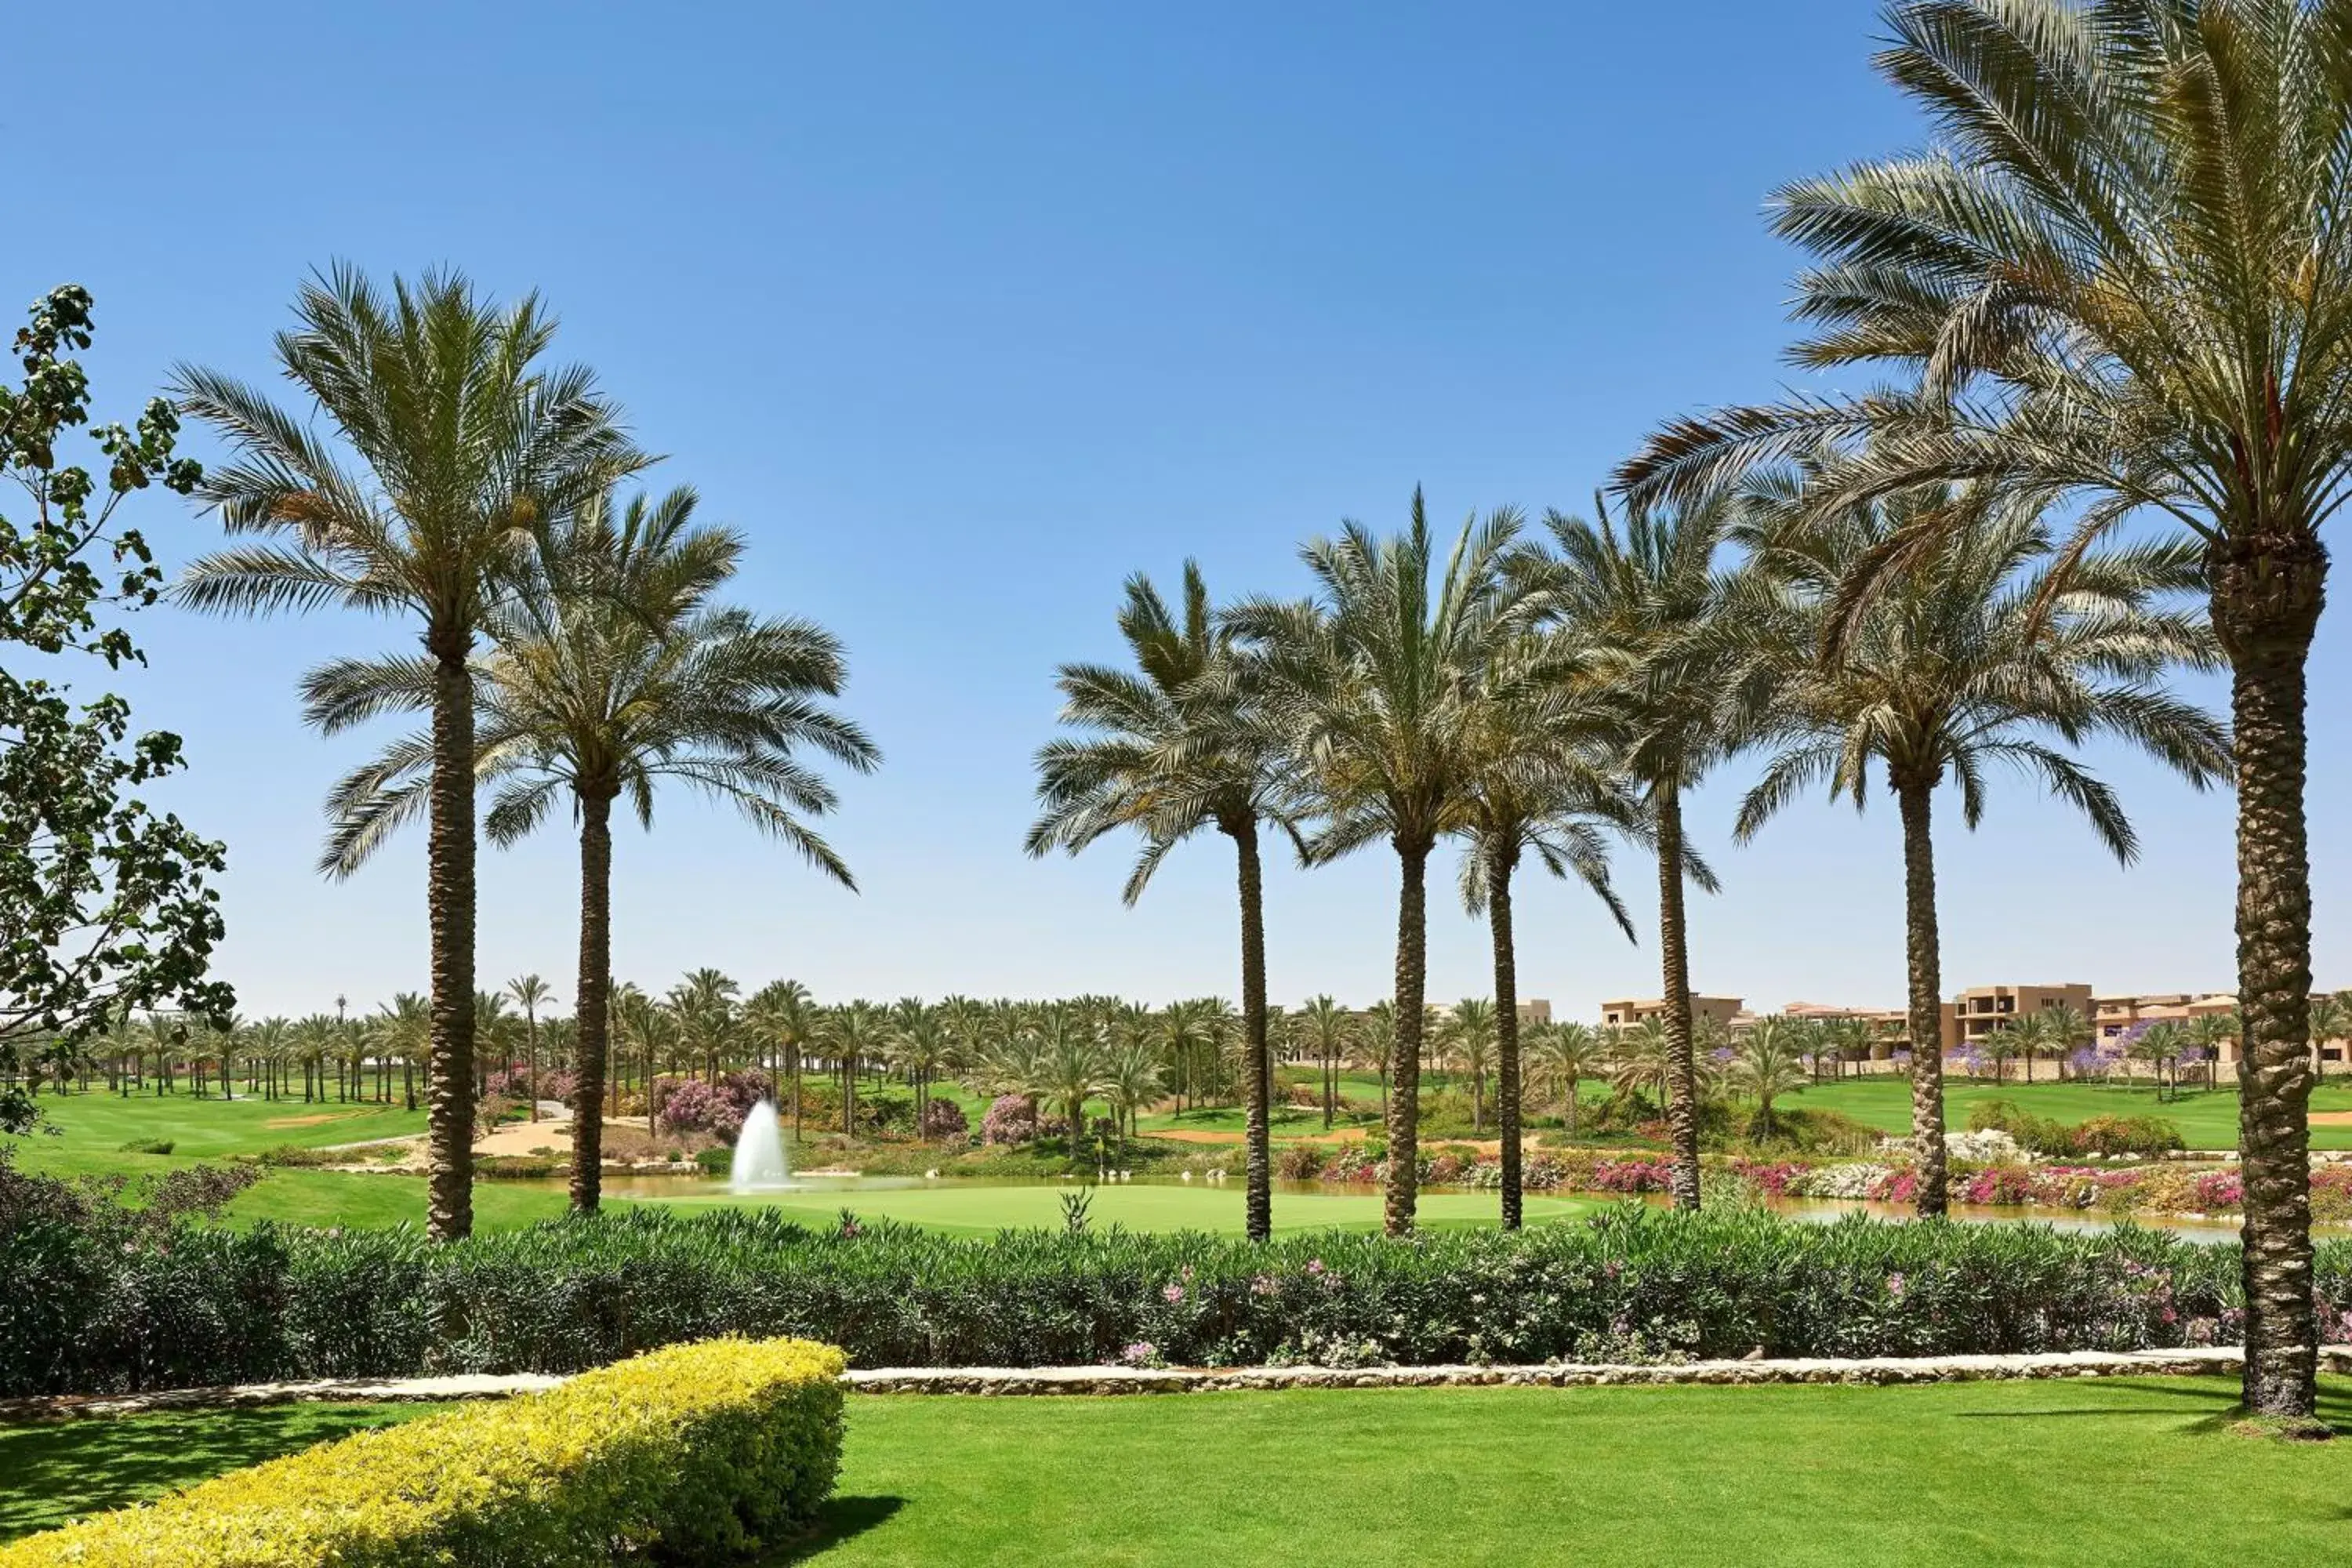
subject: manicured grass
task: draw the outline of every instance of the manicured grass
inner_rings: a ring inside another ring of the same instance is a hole
[[[94,1417],[48,1424],[0,1427],[0,1541],[58,1526],[76,1517],[123,1506],[358,1430],[408,1419],[436,1406],[402,1404],[302,1404],[236,1410],[171,1412],[116,1418]]]
[[[686,1209],[744,1203],[766,1204],[830,1224],[845,1208],[867,1220],[888,1218],[954,1234],[991,1234],[1003,1228],[1060,1228],[1064,1223],[1062,1198],[1078,1184],[1006,1187],[941,1184],[921,1188],[792,1194],[741,1199],[721,1196],[666,1200],[666,1206]],[[1237,1180],[1224,1184],[1100,1186],[1092,1190],[1088,1223],[1101,1229],[1117,1223],[1135,1231],[1197,1230],[1238,1233],[1244,1229],[1244,1194]],[[1331,1194],[1277,1193],[1273,1202],[1276,1229],[1376,1229],[1381,1220],[1381,1198],[1370,1192]],[[1492,1192],[1422,1194],[1418,1214],[1427,1226],[1498,1224],[1500,1198]],[[1593,1212],[1608,1200],[1529,1194],[1526,1201],[1527,1218],[1537,1223]]]
[[[2341,1560],[2352,1442],[2292,1446],[2230,1434],[2235,1384],[2222,1380],[2134,1379],[1891,1387],[1351,1390],[1119,1398],[852,1397],[844,1471],[817,1537],[769,1561],[856,1568],[947,1563],[1127,1564],[1393,1561],[1518,1566],[1529,1563],[1817,1564],[2322,1563]],[[0,1538],[145,1496],[424,1407],[314,1405],[108,1419],[0,1430]],[[2352,1384],[2324,1381],[2322,1415],[2352,1423]]]
[[[90,1093],[40,1097],[38,1103],[51,1129],[0,1142],[14,1150],[22,1168],[62,1174],[158,1171],[289,1145],[313,1148],[402,1137],[425,1131],[425,1112],[392,1106],[209,1098],[143,1094],[122,1098],[100,1089]],[[171,1140],[175,1147],[169,1156],[129,1152],[120,1146],[133,1140]]]
[[[299,1168],[268,1169],[260,1182],[235,1198],[226,1214],[231,1224],[247,1225],[263,1219],[300,1226],[373,1228],[405,1223],[421,1227],[425,1222],[426,1186],[423,1175],[334,1172]],[[472,1190],[477,1230],[515,1229],[543,1219],[558,1218],[568,1207],[567,1194],[560,1185],[477,1180]]]
[[[2216,1379],[1885,1387],[1367,1390],[1095,1399],[855,1398],[843,1475],[820,1542],[775,1560],[861,1568],[942,1563],[1145,1564],[1402,1562],[1510,1565],[1541,1563],[1813,1564],[2320,1563],[2342,1560],[2352,1442],[2296,1446],[2246,1440],[2224,1431],[2236,1387]],[[2324,1414],[2352,1421],[2352,1389],[2330,1383]]]
[[[1970,1107],[1989,1099],[2008,1099],[2033,1114],[2072,1123],[2100,1114],[2159,1116],[2176,1123],[2191,1149],[2225,1150],[2237,1146],[2238,1097],[2234,1085],[2210,1091],[2189,1089],[2178,1100],[2158,1100],[2153,1088],[2042,1081],[2029,1086],[2013,1079],[2000,1084],[1948,1076],[1946,1087],[1947,1126],[1964,1129]],[[1887,1132],[1907,1132],[1910,1123],[1910,1085],[1907,1079],[1882,1075],[1822,1084],[1784,1100],[1788,1107],[1835,1110]],[[2337,1079],[2315,1089],[2310,1106],[2315,1112],[2352,1110],[2352,1088]],[[2352,1150],[2352,1125],[2315,1125],[2311,1130],[2314,1148]]]

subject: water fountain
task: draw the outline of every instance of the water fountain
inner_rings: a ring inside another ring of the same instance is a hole
[[[736,1143],[730,1173],[730,1188],[737,1194],[793,1190],[777,1107],[764,1098],[748,1113]]]

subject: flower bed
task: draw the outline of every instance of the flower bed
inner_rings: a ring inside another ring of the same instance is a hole
[[[2242,1182],[2234,1167],[2163,1162],[2140,1164],[2026,1163],[2006,1134],[1995,1131],[1952,1135],[1952,1202],[1971,1205],[2034,1207],[2155,1216],[2206,1217],[2233,1214],[2242,1205]],[[1733,1177],[1750,1193],[1768,1198],[1812,1198],[1908,1205],[1916,1197],[1916,1178],[1905,1141],[1888,1141],[1886,1156],[1873,1160],[1702,1156],[1703,1173]],[[1671,1163],[1666,1154],[1571,1149],[1531,1152],[1522,1169],[1527,1190],[1635,1195],[1671,1191]],[[1375,1184],[1385,1176],[1386,1163],[1359,1147],[1297,1144],[1283,1151],[1281,1173],[1286,1178]],[[1422,1155],[1422,1183],[1491,1189],[1500,1184],[1500,1166],[1492,1159],[1442,1146]],[[2322,1223],[2352,1222],[2352,1166],[2322,1163],[2312,1169],[2313,1216]]]
[[[0,1568],[313,1568],[326,1562],[391,1568],[472,1562],[599,1568],[619,1554],[693,1563],[737,1558],[808,1525],[835,1480],[842,1438],[841,1352],[807,1342],[723,1340],[673,1347],[591,1373],[549,1393],[463,1408],[350,1437],[209,1480],[152,1505],[125,1509],[0,1548]]]

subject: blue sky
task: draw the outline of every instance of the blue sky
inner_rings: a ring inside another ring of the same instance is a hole
[[[1869,70],[1873,6],[1814,0],[1801,5],[240,5],[34,9],[10,22],[14,57],[58,61],[63,114],[20,94],[0,111],[19,178],[0,301],[79,279],[99,297],[100,405],[126,414],[183,359],[257,377],[303,273],[340,258],[383,274],[450,262],[502,297],[537,287],[562,316],[562,351],[595,365],[664,468],[754,540],[739,597],[825,621],[853,653],[848,705],[888,753],[828,829],[865,883],[853,899],[731,818],[682,796],[617,843],[615,968],[651,987],[709,963],[750,984],[793,974],[827,1000],[906,994],[1234,994],[1230,856],[1213,839],[1172,860],[1139,910],[1119,908],[1124,848],[1041,865],[1022,857],[1034,748],[1052,731],[1055,663],[1116,653],[1111,615],[1121,578],[1200,557],[1220,595],[1297,588],[1297,542],[1349,517],[1394,527],[1419,483],[1442,518],[1507,502],[1575,509],[1658,418],[1780,387],[1790,255],[1765,233],[1759,209],[1777,183],[1917,141],[1923,128]],[[143,722],[181,731],[195,764],[170,802],[231,848],[224,968],[253,1013],[366,1004],[424,983],[423,844],[409,837],[344,885],[312,873],[323,791],[366,747],[300,728],[293,683],[319,658],[396,645],[407,627],[341,617],[228,624],[158,608],[138,623],[154,667],[132,687]],[[2020,780],[2000,789],[1982,831],[1940,833],[1946,984],[2082,979],[2107,990],[2231,985],[2230,807],[2128,758],[2098,758],[2138,816],[2147,854],[2126,873]],[[1798,808],[1743,851],[1727,844],[1736,769],[1693,812],[1727,887],[1693,908],[1696,984],[1761,1003],[1901,1000],[1900,861],[1891,809]],[[1307,873],[1277,868],[1267,889],[1272,994],[1366,1001],[1387,991],[1393,926],[1392,857]],[[572,989],[575,861],[563,831],[482,860],[480,965],[485,984],[532,969]],[[1521,895],[1522,990],[1588,1016],[1603,996],[1655,994],[1654,942],[1629,947],[1581,893],[1531,884]],[[2319,981],[2352,985],[2341,788],[2351,610],[2338,606],[2314,660],[2314,835]],[[1433,996],[1487,989],[1481,929],[1433,898]],[[159,499],[139,518],[174,560],[213,542],[215,527]],[[1635,856],[1621,874],[1644,922],[1653,879]]]

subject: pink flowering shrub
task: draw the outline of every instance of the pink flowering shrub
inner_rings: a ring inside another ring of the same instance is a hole
[[[930,1142],[960,1142],[970,1136],[970,1117],[961,1105],[950,1099],[935,1098],[927,1102],[921,1118],[919,1134],[923,1140]]]
[[[1039,1135],[1038,1119],[1034,1106],[1024,1096],[1002,1095],[992,1102],[982,1121],[981,1140],[983,1143],[1009,1145],[1034,1142]]]
[[[665,1128],[705,1132],[722,1141],[732,1141],[740,1131],[746,1110],[735,1105],[722,1088],[694,1079],[665,1083],[660,1098],[660,1122]]]

